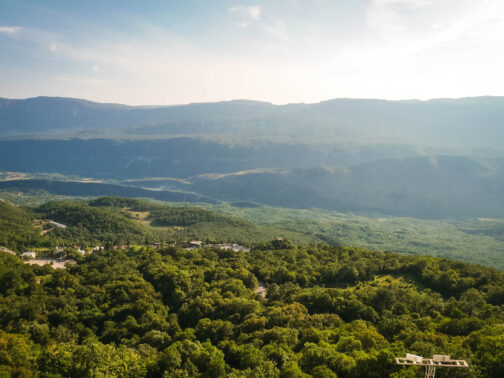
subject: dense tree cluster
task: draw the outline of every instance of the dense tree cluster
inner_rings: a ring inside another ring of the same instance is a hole
[[[222,215],[199,207],[171,207],[141,200],[120,198],[121,197],[103,197],[88,203],[94,207],[98,206],[109,211],[115,209],[129,209],[134,211],[147,213],[146,220],[153,226],[169,228],[171,233],[167,236],[173,240],[201,239],[213,242],[236,242],[250,245],[268,241],[281,235],[305,244],[318,240],[312,236],[304,233],[271,227],[263,227],[249,221],[235,217]]]
[[[493,269],[433,258],[404,256],[352,248],[318,246],[296,247],[283,240],[284,249],[273,250],[264,245],[248,254],[207,248],[189,251],[176,248],[97,252],[66,270],[24,265],[18,258],[4,253],[0,257],[0,376],[38,376],[203,377],[416,377],[424,374],[420,368],[399,368],[393,358],[411,352],[426,356],[440,353],[467,360],[473,368],[454,372],[437,371],[439,377],[457,376],[498,377],[504,373],[504,290],[504,274]],[[254,291],[259,284],[268,287],[265,299]],[[283,245],[278,240],[270,245]]]
[[[66,225],[66,229],[55,229],[49,234],[56,244],[61,244],[67,241],[73,241],[80,244],[95,243],[107,243],[111,244],[128,243],[143,243],[147,240],[155,240],[157,236],[155,232],[144,225],[140,224],[129,217],[120,209],[105,207],[93,207],[84,202],[70,201],[59,201],[55,202],[50,202],[36,208],[35,211],[40,217],[60,222]]]
[[[40,232],[41,230],[34,227],[34,216],[31,212],[19,207],[15,207],[7,202],[0,200],[0,245],[15,250],[23,250],[29,247],[40,246],[45,246],[49,245],[49,239],[42,236]]]

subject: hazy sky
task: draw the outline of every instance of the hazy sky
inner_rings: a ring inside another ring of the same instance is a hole
[[[280,103],[295,102],[312,102],[339,97],[356,97],[396,99],[504,95],[504,0],[270,0],[266,1],[208,0],[46,0],[42,1],[0,0],[0,97],[21,98],[43,95],[79,97],[98,101],[134,104],[173,104],[246,98]]]

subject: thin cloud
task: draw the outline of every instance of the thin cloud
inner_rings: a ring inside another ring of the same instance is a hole
[[[279,40],[283,41],[284,43],[287,38],[287,28],[285,22],[279,19],[278,19],[273,22],[267,23],[265,23],[262,27],[263,31],[268,34]]]
[[[367,10],[367,24],[372,31],[386,41],[408,47],[409,51],[418,51],[438,45],[449,43],[467,43],[472,40],[480,45],[492,41],[501,41],[504,28],[504,4],[499,0],[488,0],[477,2],[470,0],[459,0],[455,8],[453,0],[441,0],[434,2],[427,0],[372,0]]]
[[[22,29],[22,27],[16,26],[0,26],[0,33],[11,35],[19,33]]]
[[[504,62],[504,2],[499,0],[369,0],[363,14],[358,14],[362,27],[352,29],[345,33],[322,20],[315,28],[311,23],[298,20],[318,20],[319,13],[312,15],[302,8],[293,14],[277,8],[250,10],[248,6],[227,7],[219,16],[245,28],[254,28],[253,32],[229,34],[201,43],[152,24],[136,24],[141,33],[135,38],[112,38],[106,29],[98,38],[96,33],[90,33],[91,38],[72,38],[72,34],[24,27],[18,38],[32,51],[34,43],[41,57],[62,65],[60,77],[44,71],[37,77],[44,92],[133,104],[163,103],[167,104],[240,98],[260,99],[277,103],[296,102],[312,102],[335,97],[423,98],[503,93],[504,79],[499,73]]]
[[[247,18],[252,21],[257,21],[260,19],[261,15],[261,6],[234,6],[228,9],[229,14],[230,13],[236,13],[246,17]]]

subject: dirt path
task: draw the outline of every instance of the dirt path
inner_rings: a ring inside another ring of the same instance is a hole
[[[0,252],[3,252],[11,254],[15,256],[17,255],[16,252],[13,251],[5,247],[1,246],[0,247]]]

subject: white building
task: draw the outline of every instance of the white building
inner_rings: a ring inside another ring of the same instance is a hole
[[[47,222],[50,224],[56,227],[57,228],[65,229],[66,227],[67,226],[62,224],[51,220],[51,221]]]

